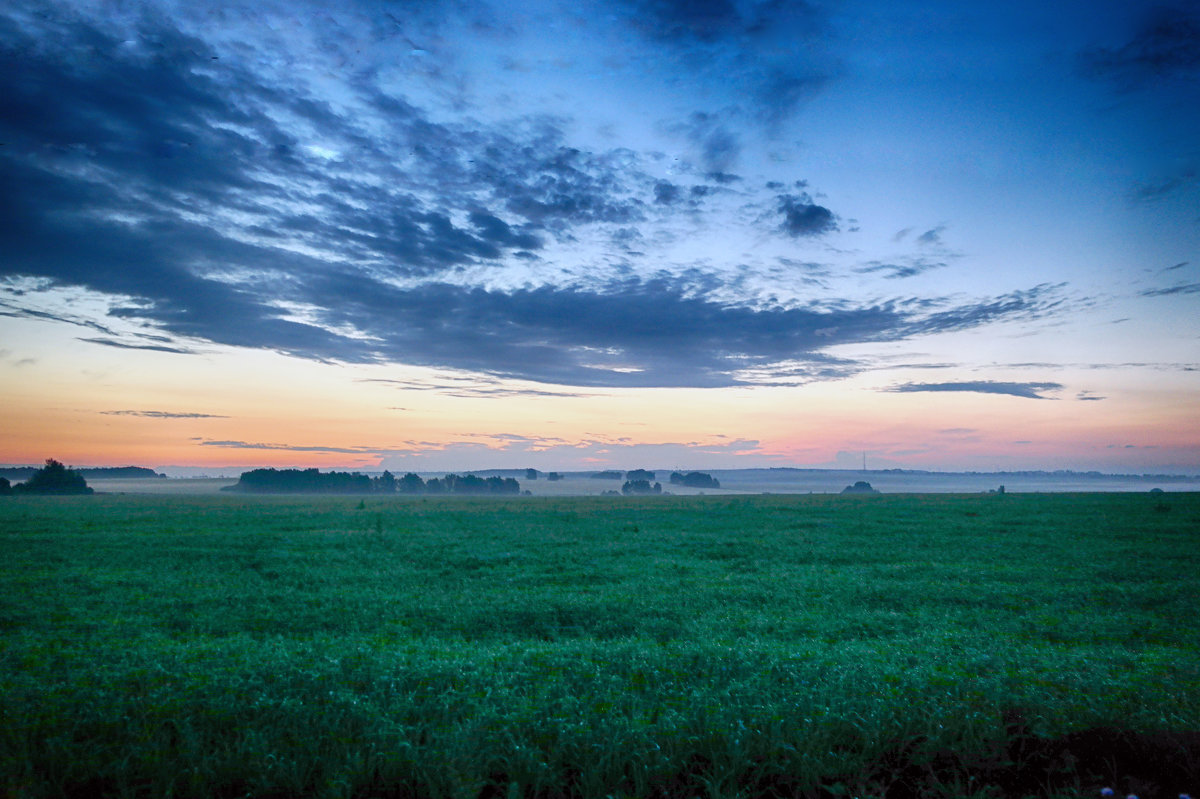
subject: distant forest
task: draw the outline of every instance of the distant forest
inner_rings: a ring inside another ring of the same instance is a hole
[[[388,471],[375,478],[360,473],[334,472],[321,472],[315,468],[301,470],[264,468],[245,472],[241,475],[238,483],[221,490],[243,493],[270,493],[283,494],[306,493],[335,494],[398,494],[421,495],[451,494],[464,495],[516,495],[521,491],[519,482],[513,478],[489,477],[483,478],[472,475],[448,474],[444,477],[425,480],[415,473],[409,473],[398,479]]]
[[[149,468],[132,466],[124,467],[87,467],[70,470],[90,480],[159,478],[166,479],[166,475],[158,473]],[[39,467],[20,467],[0,468],[0,476],[11,481],[26,481],[36,473],[40,471]]]

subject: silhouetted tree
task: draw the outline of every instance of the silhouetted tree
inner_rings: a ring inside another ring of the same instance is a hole
[[[346,494],[368,494],[374,492],[374,484],[369,476],[357,473],[333,472],[321,473],[316,467],[302,470],[265,468],[242,473],[238,483],[223,490],[253,493],[323,493]]]
[[[654,472],[641,469],[637,469],[626,472],[625,478],[630,481],[636,481],[643,480],[649,482],[655,481],[655,474]]]
[[[557,481],[562,479],[562,475],[557,472],[548,472],[546,479],[549,481]]]
[[[0,476],[0,495],[7,495],[12,493],[11,485],[8,479]]]
[[[238,483],[222,490],[256,493],[314,493],[363,494],[398,491],[405,494],[520,494],[519,482],[512,478],[489,477],[485,479],[477,476],[450,474],[424,482],[416,473],[407,473],[398,481],[388,472],[373,480],[369,476],[357,473],[334,472],[322,473],[316,468],[302,470],[265,468],[243,473]]]
[[[652,485],[648,480],[640,479],[625,482],[622,488],[622,493],[628,495],[661,494],[662,490],[661,484],[656,482]]]
[[[61,463],[53,459],[47,459],[44,467],[36,472],[27,480],[15,487],[16,492],[31,494],[53,494],[57,495],[80,494],[93,494],[93,489],[87,486],[85,479],[78,472],[68,469]]]
[[[531,468],[525,470],[525,479],[532,481],[537,480],[539,475],[538,470]]]
[[[670,476],[669,480],[671,484],[677,484],[699,488],[711,488],[716,489],[720,487],[719,481],[714,478],[709,474],[700,472],[690,472],[686,474],[682,474],[678,472],[673,472]]]
[[[400,493],[409,494],[417,494],[426,492],[426,484],[417,474],[409,472],[404,475],[398,482],[397,489]]]

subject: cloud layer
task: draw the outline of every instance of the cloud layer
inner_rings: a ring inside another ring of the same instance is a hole
[[[48,5],[55,13],[0,14],[0,68],[11,78],[0,100],[0,277],[38,280],[43,288],[77,287],[109,299],[108,320],[85,323],[102,332],[79,340],[103,346],[185,354],[206,342],[337,362],[417,364],[567,386],[718,386],[845,377],[858,365],[830,353],[838,345],[882,342],[1052,315],[1062,307],[1061,286],[1046,285],[984,299],[789,297],[732,279],[726,267],[686,265],[641,248],[678,235],[714,202],[732,203],[750,236],[765,237],[783,247],[815,242],[840,231],[839,215],[809,194],[804,180],[754,189],[734,174],[741,144],[721,112],[697,111],[664,129],[696,148],[700,164],[664,177],[655,153],[571,147],[566,121],[537,114],[486,121],[438,113],[396,90],[376,69],[351,70],[321,95],[279,68],[254,69],[254,58],[280,60],[271,49],[239,53],[149,12],[124,23]],[[628,21],[643,37],[690,57],[711,53],[730,37],[776,42],[784,30],[812,33],[822,25],[818,12],[800,3],[778,23],[774,4],[645,2]],[[736,64],[738,79],[763,92],[763,119],[778,118],[824,81],[819,70],[783,72],[780,59],[754,57]],[[857,273],[907,278],[946,264],[917,256],[865,265]],[[28,295],[8,284],[5,314],[36,316]],[[920,246],[940,246],[941,225],[917,237]],[[622,242],[621,255],[586,248],[593,241]],[[137,329],[132,339],[111,332],[109,321]]]

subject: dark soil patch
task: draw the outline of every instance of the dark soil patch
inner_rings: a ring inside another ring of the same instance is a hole
[[[1116,727],[1098,727],[1077,731],[1058,738],[1045,738],[1031,734],[1021,714],[1013,711],[1006,716],[1006,737],[981,756],[967,757],[952,751],[929,751],[922,739],[899,743],[885,752],[865,774],[848,775],[815,788],[779,791],[773,786],[763,786],[762,796],[827,797],[851,795],[877,795],[895,799],[919,799],[957,795],[1003,798],[1044,796],[1053,793],[1098,798],[1103,787],[1111,788],[1119,798],[1135,793],[1140,799],[1176,799],[1182,794],[1200,794],[1200,731],[1140,733]]]
[[[1005,739],[996,742],[989,751],[970,757],[948,750],[934,751],[922,737],[894,744],[861,773],[830,776],[817,785],[790,777],[786,763],[761,763],[744,773],[739,783],[745,796],[767,799],[831,799],[858,796],[885,797],[889,799],[943,799],[960,796],[994,799],[1021,799],[1051,795],[1100,799],[1102,788],[1111,788],[1118,798],[1134,793],[1141,799],[1177,799],[1181,794],[1200,795],[1200,731],[1139,733],[1115,727],[1097,727],[1050,739],[1031,734],[1019,713],[1010,714]],[[654,782],[647,799],[686,799],[706,795],[713,767],[709,759],[696,753],[679,772]],[[504,799],[508,785],[505,774],[497,774],[478,799]],[[561,791],[544,792],[535,799],[569,799],[579,795],[576,785],[564,784]]]

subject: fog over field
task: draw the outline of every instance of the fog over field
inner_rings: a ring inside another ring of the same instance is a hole
[[[665,491],[675,495],[778,494],[839,493],[848,485],[864,479],[880,493],[984,493],[1004,487],[1006,492],[1145,492],[1158,488],[1165,492],[1200,491],[1200,477],[1179,476],[1029,473],[985,473],[973,474],[835,470],[747,469],[743,470],[712,470],[708,472],[720,482],[720,489],[703,489],[669,484],[666,479],[671,470],[657,470],[656,474]],[[100,480],[89,483],[99,492],[167,495],[212,494],[238,482],[235,477],[172,478],[167,480],[127,479]],[[514,477],[535,496],[590,496],[621,488],[622,480],[595,479],[591,472],[565,473],[560,481],[548,481],[543,473],[534,482],[524,478],[524,470],[465,470],[480,475],[501,474]],[[424,478],[444,476],[445,472],[421,473]]]

